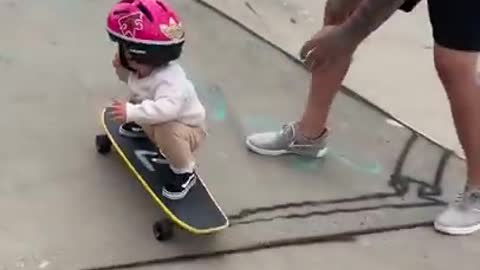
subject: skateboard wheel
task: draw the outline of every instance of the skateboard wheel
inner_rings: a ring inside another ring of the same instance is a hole
[[[162,220],[154,223],[153,228],[154,235],[157,240],[160,241],[165,241],[171,239],[173,236],[173,224],[168,220]]]
[[[106,154],[110,152],[111,148],[111,142],[107,135],[97,135],[96,138],[96,144],[97,152],[101,154]]]

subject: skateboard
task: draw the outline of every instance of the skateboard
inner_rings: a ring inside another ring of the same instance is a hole
[[[127,138],[119,133],[120,124],[109,116],[109,109],[103,109],[101,116],[101,121],[106,134],[101,134],[96,136],[96,148],[98,153],[104,155],[108,154],[111,150],[112,145],[127,166],[136,178],[150,195],[151,197],[163,211],[167,217],[154,223],[153,228],[153,232],[156,239],[160,241],[165,241],[173,238],[173,230],[175,225],[193,234],[210,234],[223,230],[229,226],[229,220],[217,203],[204,182],[200,177],[194,187],[192,187],[186,197],[180,200],[171,200],[162,196],[162,187],[170,177],[168,164],[160,164],[151,162],[151,157],[158,151],[156,146],[147,138]]]

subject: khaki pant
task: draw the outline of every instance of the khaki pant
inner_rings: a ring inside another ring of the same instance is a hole
[[[147,135],[157,146],[164,155],[171,166],[177,169],[186,169],[195,164],[194,152],[198,149],[200,144],[206,138],[206,133],[203,128],[189,126],[177,121],[168,122],[156,125],[141,125]]]

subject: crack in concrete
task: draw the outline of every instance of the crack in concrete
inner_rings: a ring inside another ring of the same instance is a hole
[[[353,213],[386,209],[406,210],[414,208],[419,208],[441,206],[445,204],[440,204],[436,202],[427,202],[423,203],[399,204],[386,204],[378,206],[366,207],[338,209],[334,209],[325,211],[314,211],[306,213],[300,214],[279,215],[274,217],[268,218],[259,218],[250,220],[235,222],[231,223],[230,227],[241,225],[245,225],[249,224],[269,222],[285,219],[304,219],[309,218],[315,216],[325,216],[337,214],[342,213]]]
[[[254,9],[252,5],[247,1],[245,1],[245,4],[248,9],[253,13],[258,16],[259,16],[258,12]]]

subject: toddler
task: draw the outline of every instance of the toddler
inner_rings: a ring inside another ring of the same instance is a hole
[[[206,136],[205,125],[205,110],[198,98],[193,85],[187,77],[182,68],[176,61],[180,56],[184,42],[184,32],[179,18],[174,10],[163,0],[121,0],[113,7],[108,16],[107,29],[109,36],[113,41],[118,43],[118,52],[113,60],[113,64],[120,79],[126,83],[130,91],[129,102],[115,101],[112,106],[113,117],[122,123],[120,130],[121,135],[135,138],[145,136],[155,143],[159,149],[158,156],[153,159],[154,162],[168,163],[171,170],[173,181],[168,182],[163,188],[162,192],[165,197],[174,200],[182,199],[196,183],[198,179],[195,169],[195,159],[193,153]]]

